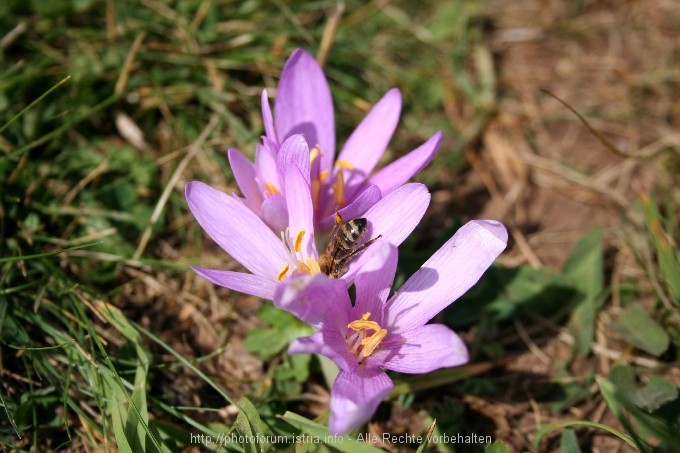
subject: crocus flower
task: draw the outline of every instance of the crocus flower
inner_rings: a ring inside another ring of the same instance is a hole
[[[431,161],[441,143],[442,133],[437,132],[421,146],[370,176],[387,146],[395,130],[401,110],[401,96],[398,89],[390,89],[367,115],[346,141],[336,160],[335,155],[335,130],[333,102],[327,81],[321,68],[313,57],[303,49],[296,49],[284,66],[276,95],[273,115],[269,106],[266,90],[262,94],[262,111],[265,133],[262,143],[257,145],[254,165],[236,149],[229,149],[229,160],[236,180],[244,195],[247,205],[270,225],[276,224],[278,210],[270,205],[281,205],[281,194],[285,195],[278,154],[279,145],[292,135],[302,133],[311,149],[308,159],[311,179],[310,184],[316,221],[327,227],[332,225],[333,214],[337,211],[345,218],[360,216],[381,198],[399,187]]]
[[[392,244],[382,244],[364,264],[355,279],[356,296],[353,304],[346,286],[323,275],[305,276],[291,279],[277,288],[274,300],[276,306],[287,310],[319,330],[313,335],[295,340],[288,349],[291,354],[318,353],[333,359],[340,369],[331,391],[329,430],[335,434],[343,434],[365,423],[393,388],[393,383],[383,369],[406,373],[425,373],[444,367],[456,366],[468,362],[468,353],[462,340],[449,328],[440,324],[425,324],[474,285],[507,244],[507,233],[502,224],[494,221],[472,221],[465,225],[443,246],[388,300],[397,265],[397,250]]]
[[[218,245],[247,269],[250,273],[192,267],[195,272],[214,283],[234,290],[272,300],[276,285],[294,275],[319,273],[319,255],[316,247],[312,203],[308,173],[302,172],[293,157],[286,165],[283,178],[286,189],[285,206],[286,225],[279,236],[258,216],[239,199],[228,195],[203,183],[195,181],[187,184],[185,193],[189,207],[199,224]],[[383,198],[364,214],[369,227],[365,239],[378,237],[397,246],[411,233],[422,217],[429,203],[430,195],[423,184],[412,183],[404,185]],[[292,156],[309,151],[302,135],[294,135],[282,144],[280,153]],[[357,270],[370,255],[373,245],[349,263],[348,271],[343,277],[347,282],[351,281]]]

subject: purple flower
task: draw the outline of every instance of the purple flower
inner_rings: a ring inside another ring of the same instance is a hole
[[[313,212],[308,173],[301,170],[293,157],[286,164],[281,176],[287,195],[276,209],[281,211],[280,218],[286,221],[280,226],[281,236],[277,234],[239,198],[230,196],[203,183],[195,181],[187,184],[185,192],[189,208],[201,226],[218,245],[247,269],[250,273],[191,267],[200,275],[214,283],[234,290],[272,300],[277,283],[297,274],[315,274],[320,272],[313,219]],[[422,217],[429,203],[430,195],[423,184],[411,183],[400,187],[371,207],[364,215],[369,226],[365,239],[382,236],[381,240],[398,246],[411,233]],[[282,144],[279,154],[291,156],[308,153],[306,142],[301,135],[293,135]],[[368,259],[375,248],[374,243],[363,253],[351,261],[343,279],[350,283],[359,267]]]
[[[482,220],[467,223],[388,299],[396,269],[397,249],[388,243],[380,246],[364,264],[355,278],[356,297],[353,305],[345,285],[321,275],[295,278],[278,287],[274,299],[275,306],[287,310],[319,330],[311,336],[298,339],[288,348],[291,354],[318,353],[333,359],[341,368],[331,391],[329,430],[333,433],[345,433],[366,422],[394,386],[383,369],[406,373],[426,373],[439,368],[456,366],[468,362],[468,353],[462,340],[445,325],[425,324],[474,285],[507,244],[507,231],[499,222]]]
[[[281,160],[278,146],[293,134],[302,134],[312,149],[304,161],[310,168],[310,186],[314,209],[314,219],[325,227],[332,226],[333,214],[338,210],[344,219],[360,216],[381,198],[399,187],[431,161],[441,142],[442,135],[439,131],[418,148],[370,176],[392,137],[400,116],[401,98],[399,90],[393,88],[383,96],[349,137],[335,161],[335,127],[333,102],[327,81],[321,68],[313,57],[303,49],[296,49],[285,64],[276,95],[273,116],[269,106],[266,90],[262,94],[262,110],[265,132],[262,143],[257,145],[254,165],[236,149],[229,149],[229,160],[237,182],[242,191],[248,206],[271,226],[277,226],[277,209],[272,209],[270,204],[281,205],[281,201],[270,201],[271,196],[285,194],[281,177]]]

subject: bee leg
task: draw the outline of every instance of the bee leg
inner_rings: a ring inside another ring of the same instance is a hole
[[[377,240],[383,236],[381,235],[371,239],[365,243],[355,249],[354,253],[360,253],[368,247]]]

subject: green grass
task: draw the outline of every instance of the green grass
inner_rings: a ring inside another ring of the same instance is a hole
[[[336,2],[134,1],[55,0],[29,3],[10,0],[0,4],[0,33],[19,32],[0,52],[0,354],[0,445],[9,451],[92,450],[102,445],[105,451],[179,451],[207,436],[277,435],[307,443],[300,451],[318,451],[314,436],[339,451],[380,451],[371,445],[329,437],[323,412],[324,364],[315,358],[286,356],[288,341],[309,332],[308,327],[270,306],[201,283],[187,267],[193,263],[225,265],[225,257],[207,240],[189,213],[183,195],[184,182],[196,179],[231,191],[234,187],[226,156],[227,147],[236,147],[251,157],[263,128],[260,116],[260,88],[274,89],[283,63],[296,46],[316,52]],[[532,338],[546,340],[562,331],[572,340],[565,359],[556,360],[550,375],[538,376],[540,397],[511,402],[528,414],[538,406],[541,413],[522,448],[537,451],[559,448],[569,453],[588,446],[594,432],[605,434],[640,451],[672,451],[680,445],[680,404],[677,369],[680,343],[678,240],[678,200],[671,187],[678,154],[667,153],[659,184],[638,198],[610,235],[595,227],[572,247],[561,270],[496,264],[476,287],[441,318],[465,334],[475,357],[470,365],[425,376],[395,376],[396,389],[375,417],[382,430],[392,410],[423,423],[408,426],[409,433],[423,435],[436,418],[436,434],[495,433],[498,422],[469,400],[499,401],[504,392],[503,368],[528,347],[518,337],[516,325],[524,326]],[[446,138],[437,159],[416,179],[455,197],[457,177],[470,173],[463,150],[477,149],[485,129],[511,93],[501,90],[484,22],[488,14],[484,1],[434,2],[425,7],[415,3],[347,2],[325,69],[333,91],[340,143],[387,89],[399,86],[404,96],[403,114],[388,157],[403,155],[441,128]],[[440,212],[429,215],[401,252],[399,281],[403,282],[466,218],[461,213]],[[598,335],[616,333],[619,355],[608,370],[595,364]],[[635,263],[634,270],[616,280],[610,253],[614,244]],[[224,442],[223,451],[293,451],[293,444],[260,445]],[[144,141],[132,143],[116,124],[124,115],[140,128]],[[481,451],[485,447],[430,444],[426,449],[439,451]],[[488,447],[487,451],[512,451],[509,436]],[[609,415],[594,423],[589,418],[597,404]],[[259,363],[259,371],[249,374],[245,363]]]

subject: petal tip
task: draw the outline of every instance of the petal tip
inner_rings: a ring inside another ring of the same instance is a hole
[[[507,244],[508,240],[508,233],[506,228],[501,222],[493,220],[476,220],[474,222],[489,232],[494,236],[505,244]]]
[[[186,183],[185,188],[185,198],[189,199],[192,195],[192,191],[198,187],[202,183],[198,181],[191,181]]]

